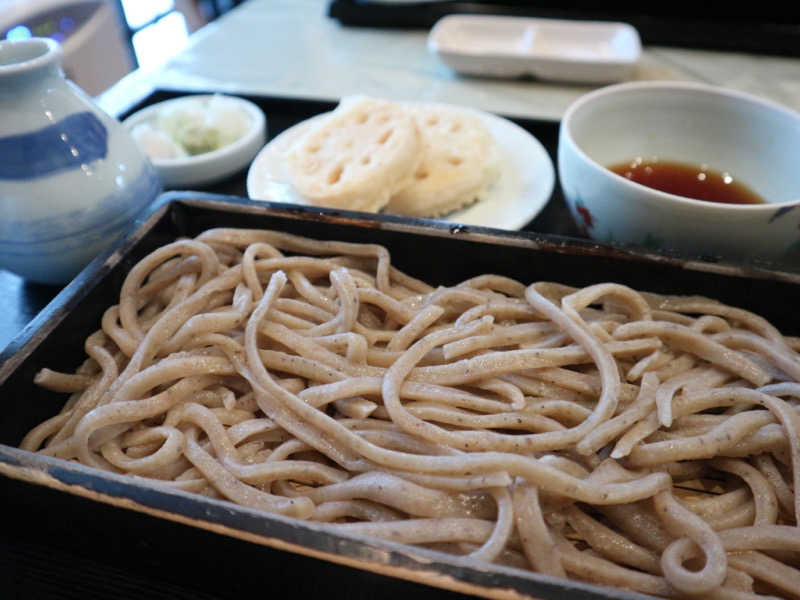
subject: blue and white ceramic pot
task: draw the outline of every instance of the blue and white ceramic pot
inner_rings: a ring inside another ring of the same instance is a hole
[[[61,49],[52,39],[34,39],[0,42],[0,266],[35,282],[58,284],[67,282],[97,255],[111,245],[131,224],[137,214],[161,192],[159,178],[147,159],[119,123],[99,109],[85,93],[65,78],[61,66]]]

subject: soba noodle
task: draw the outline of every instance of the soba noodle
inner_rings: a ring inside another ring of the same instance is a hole
[[[106,311],[100,329],[86,340],[87,361],[73,375],[42,369],[37,384],[70,395],[61,413],[31,430],[20,447],[118,473],[147,477],[164,485],[298,518],[328,522],[332,530],[369,535],[547,573],[664,596],[755,598],[767,594],[800,597],[800,438],[800,363],[797,340],[786,338],[762,317],[702,297],[660,297],[608,282],[577,289],[554,283],[523,284],[494,274],[477,277],[452,287],[432,287],[393,268],[388,251],[380,246],[315,241],[272,231],[218,229],[159,248],[130,269],[117,304]]]

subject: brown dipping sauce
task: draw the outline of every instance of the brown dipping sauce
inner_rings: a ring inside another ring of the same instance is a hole
[[[637,183],[665,192],[694,199],[727,204],[762,204],[766,201],[746,186],[736,181],[727,173],[720,173],[702,166],[669,161],[636,159],[609,166],[610,170]]]

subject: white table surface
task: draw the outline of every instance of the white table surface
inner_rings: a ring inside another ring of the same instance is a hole
[[[134,72],[99,98],[101,106],[116,114],[134,93],[145,84],[168,90],[215,90],[232,93],[330,100],[357,93],[397,99],[420,99],[462,104],[510,116],[558,120],[572,101],[595,87],[580,85],[566,85],[540,81],[467,78],[455,74],[426,49],[427,32],[347,27],[327,16],[327,0],[250,0],[192,35],[189,47],[152,73]],[[756,94],[800,111],[800,59],[748,54],[646,46],[635,74],[634,80],[676,80],[705,82]]]

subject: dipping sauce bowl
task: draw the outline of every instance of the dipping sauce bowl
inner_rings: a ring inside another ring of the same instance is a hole
[[[800,115],[777,104],[746,94],[701,84],[666,82],[648,82],[611,85],[581,97],[567,109],[561,124],[558,151],[559,176],[565,199],[578,226],[593,240],[644,247],[654,251],[710,259],[750,260],[800,268]],[[609,169],[616,165],[650,160],[696,166],[699,178],[715,172],[729,182],[742,184],[764,200],[761,204],[730,204],[696,199],[647,187]]]

